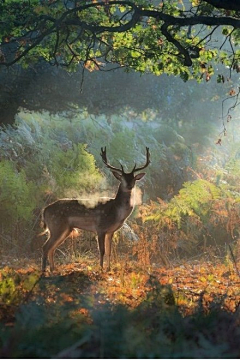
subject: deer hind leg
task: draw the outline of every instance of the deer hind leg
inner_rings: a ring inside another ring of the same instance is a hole
[[[108,233],[107,235],[106,233],[105,240],[105,251],[107,263],[107,271],[110,271],[110,260],[111,252],[111,248],[113,233]]]
[[[51,273],[54,269],[54,254],[57,247],[62,243],[63,243],[70,233],[71,232],[69,228],[67,227],[61,228],[61,227],[57,229],[57,231],[50,230],[50,236],[43,246],[42,268],[43,273],[46,269],[47,261],[48,258],[50,266],[50,269]]]
[[[99,233],[97,237],[98,241],[99,252],[100,256],[100,265],[102,269],[103,267],[103,259],[105,252],[105,233]]]

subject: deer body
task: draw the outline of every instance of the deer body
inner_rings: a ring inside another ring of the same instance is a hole
[[[107,258],[107,268],[110,269],[111,240],[114,232],[120,229],[133,210],[134,204],[133,197],[135,182],[143,177],[146,173],[141,173],[134,176],[134,172],[146,167],[150,163],[148,148],[147,151],[147,162],[145,166],[134,170],[130,173],[124,173],[124,171],[113,167],[107,163],[106,152],[102,148],[102,157],[105,164],[111,169],[113,174],[120,182],[119,188],[115,198],[110,199],[105,202],[99,202],[95,207],[88,207],[80,200],[63,199],[54,202],[46,207],[43,211],[43,220],[45,232],[49,231],[49,237],[43,246],[42,270],[45,271],[48,258],[50,265],[50,270],[54,271],[54,253],[56,249],[70,234],[74,228],[95,232],[97,234],[100,257],[100,266],[103,267],[103,258],[105,253]]]

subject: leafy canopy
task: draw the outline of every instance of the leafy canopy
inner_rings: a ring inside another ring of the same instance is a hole
[[[39,59],[43,59],[53,65],[63,66],[72,71],[81,63],[91,71],[97,69],[103,69],[110,63],[144,72],[151,72],[157,75],[164,73],[177,75],[186,80],[192,77],[209,80],[213,71],[213,63],[219,62],[235,70],[240,71],[239,59],[240,51],[237,47],[240,39],[240,23],[239,14],[240,6],[237,1],[228,2],[224,0],[174,0],[155,1],[135,0],[86,0],[76,1],[48,0],[40,1],[36,0],[24,1],[7,0],[0,3],[0,65],[10,66],[18,62],[25,66]],[[224,77],[219,76],[219,81],[224,81]]]

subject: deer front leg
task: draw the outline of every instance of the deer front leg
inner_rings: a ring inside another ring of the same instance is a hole
[[[98,238],[98,242],[100,258],[100,265],[102,269],[103,267],[103,259],[105,252],[105,233],[99,233],[97,237]]]
[[[43,246],[42,262],[42,272],[45,272],[47,264],[48,254],[48,252],[45,245],[46,245],[46,242]]]
[[[112,241],[113,233],[108,233],[107,235],[106,233],[105,240],[105,249],[107,264],[107,271],[110,271],[110,263],[111,249],[111,245]]]

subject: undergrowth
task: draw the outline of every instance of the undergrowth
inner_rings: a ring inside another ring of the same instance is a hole
[[[167,270],[166,268],[146,271],[129,264],[121,267],[116,264],[113,271],[109,273],[99,271],[96,266],[91,267],[86,263],[81,265],[77,264],[66,265],[53,275],[43,277],[36,269],[14,269],[6,268],[1,271],[1,285],[0,290],[1,306],[0,341],[1,347],[0,354],[1,358],[239,358],[240,324],[239,304],[240,300],[239,289],[239,279],[233,271],[224,265],[215,266],[205,263],[179,267]]]

